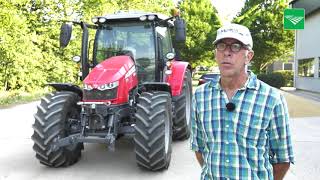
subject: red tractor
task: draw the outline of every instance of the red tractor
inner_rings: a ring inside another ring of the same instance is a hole
[[[106,143],[110,149],[114,148],[115,141],[124,136],[134,137],[136,161],[140,167],[153,171],[167,169],[170,163],[172,147],[172,140],[181,140],[188,139],[190,134],[190,110],[192,89],[190,65],[186,62],[180,61],[176,56],[177,51],[174,47],[175,44],[185,42],[185,25],[184,20],[177,16],[169,17],[155,13],[120,11],[114,14],[92,18],[93,25],[82,22],[65,23],[61,26],[60,47],[66,47],[70,40],[72,29],[72,24],[82,26],[82,38],[81,59],[81,77],[83,81],[83,89],[76,85],[64,83],[54,83],[48,84],[56,90],[42,98],[35,117],[35,121],[33,125],[34,133],[32,137],[34,144],[33,148],[36,153],[36,158],[43,164],[50,167],[58,167],[72,165],[78,161],[84,148],[83,143]],[[89,29],[96,32],[93,43],[89,43]],[[92,60],[89,60],[89,44],[93,44]]]

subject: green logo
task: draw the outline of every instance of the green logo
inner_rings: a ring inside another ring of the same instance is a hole
[[[284,14],[284,29],[292,30],[303,29],[304,29],[305,14],[305,10],[303,9],[285,9]]]

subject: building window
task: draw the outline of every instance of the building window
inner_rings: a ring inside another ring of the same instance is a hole
[[[320,78],[320,57],[318,57],[318,78]]]
[[[301,77],[314,77],[314,70],[315,72],[314,65],[314,58],[310,58],[308,59],[304,59],[298,60],[298,75]]]
[[[284,63],[283,66],[283,70],[293,70],[293,63]]]

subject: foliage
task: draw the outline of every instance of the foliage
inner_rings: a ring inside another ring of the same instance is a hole
[[[275,73],[280,73],[284,78],[285,82],[285,86],[288,87],[293,87],[294,77],[294,72],[291,70],[278,70],[280,71],[275,71]]]
[[[35,74],[34,72],[41,66],[39,62],[41,55],[40,51],[32,46],[30,42],[32,42],[34,37],[33,33],[29,31],[28,26],[24,23],[27,19],[16,7],[20,5],[24,1],[19,1],[12,3],[5,0],[0,0],[0,3],[2,6],[0,13],[0,32],[1,36],[0,43],[0,68],[0,83],[2,88],[0,90],[9,90],[18,89],[28,91],[34,90],[34,86],[40,86],[44,81],[43,77],[44,71],[43,73]]]
[[[193,68],[194,67],[201,64],[204,64],[209,66],[214,64],[213,49],[212,44],[216,36],[216,30],[222,25],[217,15],[217,10],[214,8],[209,0],[184,0],[180,5],[182,19],[183,17],[187,23],[187,33],[186,46],[182,48],[181,54],[183,59],[192,63]]]
[[[284,76],[280,73],[278,73],[274,72],[276,73],[264,74],[258,74],[257,78],[264,82],[276,88],[280,88],[285,86],[286,84]]]
[[[277,60],[282,60],[286,61],[288,58],[292,58],[293,47],[294,43],[294,36],[293,31],[288,31],[283,29],[283,17],[284,9],[288,7],[288,0],[246,0],[245,6],[240,13],[237,18],[232,21],[236,23],[242,24],[248,27],[251,31],[254,43],[253,49],[255,53],[255,56],[252,62],[252,69],[257,73],[263,70],[269,64]]]

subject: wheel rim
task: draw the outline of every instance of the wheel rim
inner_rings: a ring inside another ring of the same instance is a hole
[[[170,132],[170,116],[168,110],[167,113],[167,119],[165,121],[165,153],[168,154],[170,141],[170,135],[171,137]]]
[[[190,108],[191,102],[191,96],[190,92],[191,93],[189,89],[190,89],[189,84],[188,86],[188,82],[186,88],[186,94],[185,92],[186,96],[186,107],[185,105],[186,111],[185,110],[186,114],[186,121],[188,127],[190,122],[191,106]]]

